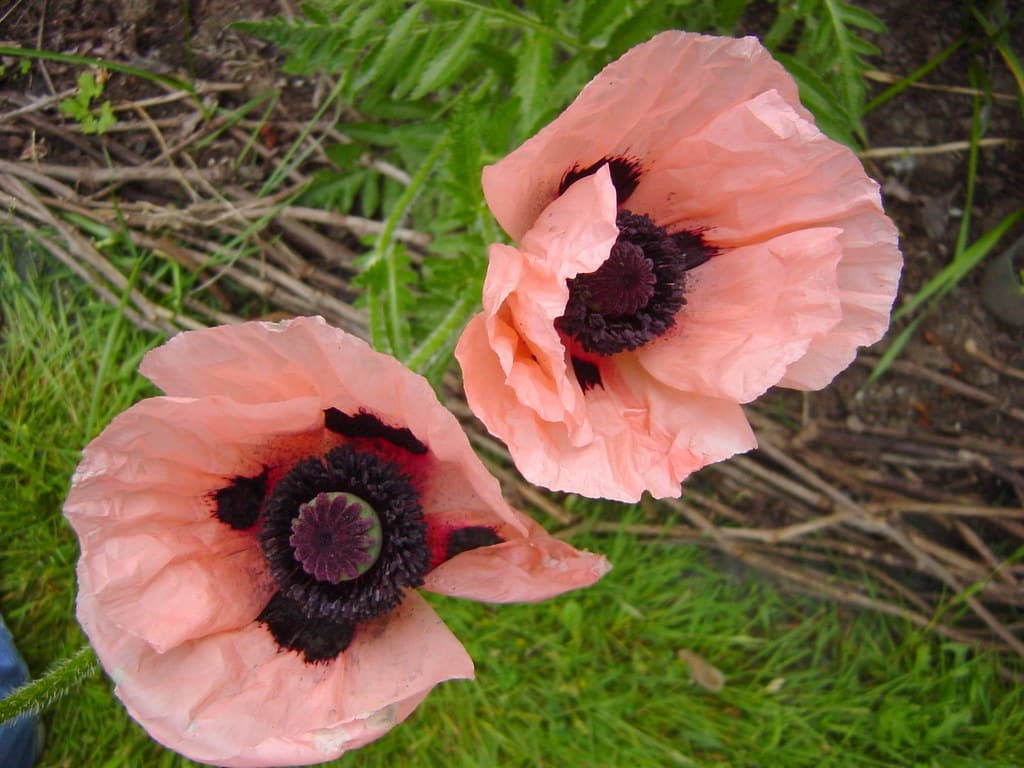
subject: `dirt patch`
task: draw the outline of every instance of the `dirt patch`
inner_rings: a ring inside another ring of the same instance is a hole
[[[899,305],[948,264],[953,255],[962,220],[968,176],[968,153],[964,150],[927,154],[909,154],[868,162],[869,169],[882,185],[887,210],[899,226],[905,261]],[[926,319],[900,358],[928,370],[941,371],[992,396],[998,403],[1021,404],[1020,379],[1003,374],[982,362],[978,354],[1018,369],[1024,367],[1024,330],[1004,322],[988,307],[981,287],[985,269],[978,268]],[[997,97],[983,107],[987,137],[1015,140],[1018,144],[981,149],[971,216],[971,243],[1024,204],[1019,181],[1024,173],[1024,129],[1015,84],[1008,70],[983,47],[980,30],[975,29],[976,39],[963,45],[923,81],[930,86],[969,87],[972,67]],[[855,369],[829,389],[830,408],[855,414],[866,422],[904,428],[926,427],[947,435],[976,434],[1018,443],[1021,425],[992,406],[985,408],[952,396],[946,388],[896,372],[862,391],[863,374]],[[971,136],[974,95],[946,90],[910,88],[867,116],[866,125],[873,147],[927,147],[965,141]],[[883,53],[874,63],[886,73],[902,76],[934,59],[963,34],[965,10],[960,2],[946,1],[925,6],[912,2],[881,2],[864,4],[886,21],[890,33],[872,37]],[[1020,225],[1001,242],[1004,250],[1024,231]]]

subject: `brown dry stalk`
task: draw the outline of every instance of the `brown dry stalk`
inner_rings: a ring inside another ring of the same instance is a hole
[[[1011,377],[1024,382],[1024,370],[1013,367],[989,355],[978,347],[977,343],[972,339],[968,339],[964,345],[965,352],[994,370],[1003,375]]]
[[[958,578],[945,566],[936,560],[906,533],[890,525],[878,516],[870,514],[840,491],[822,480],[812,472],[790,457],[767,442],[762,442],[760,449],[774,461],[782,465],[811,485],[818,488],[841,506],[855,512],[856,516],[850,523],[885,536],[911,554],[932,575],[954,590],[975,614],[980,618],[1011,648],[1019,655],[1024,657],[1024,643],[1009,631],[1001,621],[967,590]]]
[[[969,141],[956,141],[936,145],[924,146],[903,146],[879,147],[858,151],[858,156],[863,159],[875,159],[893,157],[934,155],[965,151],[970,149],[973,144]],[[1014,146],[1018,144],[1017,139],[992,137],[978,140],[977,145],[982,148],[1005,146]]]
[[[991,97],[995,99],[1010,101],[1016,101],[1019,97],[1013,94],[985,91],[972,87],[917,82],[909,83],[909,87],[917,89],[929,90],[973,96]],[[865,78],[881,83],[892,84],[898,83],[905,79],[901,76],[876,70],[867,70],[862,73]]]
[[[16,225],[30,236],[35,235],[38,225],[50,227],[60,236],[64,243],[63,247],[50,250],[65,263],[74,260],[80,267],[74,271],[95,287],[107,283],[134,306],[149,329],[158,329],[164,333],[174,333],[182,327],[197,328],[203,326],[190,318],[177,316],[170,311],[149,301],[137,290],[129,286],[127,279],[93,246],[90,240],[80,235],[76,229],[52,214],[50,210],[38,200],[34,192],[21,181],[13,176],[0,176],[0,188],[9,195],[13,211],[4,215],[5,219]],[[37,238],[44,244],[52,245],[53,241],[48,238]],[[101,293],[106,301],[113,291],[106,291]],[[120,301],[114,301],[115,305],[120,305]]]

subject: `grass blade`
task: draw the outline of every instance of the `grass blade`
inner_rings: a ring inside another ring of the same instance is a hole
[[[939,298],[954,287],[995,248],[999,241],[1010,229],[1024,218],[1024,210],[1018,210],[1006,216],[1003,220],[961,253],[957,257],[930,280],[910,301],[895,312],[893,318],[897,320],[914,312],[925,302],[933,297]]]
[[[386,307],[385,324],[391,353],[400,358],[405,358],[409,352],[408,318],[402,312],[401,287],[398,280],[399,264],[393,241],[395,231],[426,182],[449,143],[449,134],[445,131],[435,142],[430,152],[397,201],[385,222],[375,244],[374,250],[364,267],[367,271],[383,261],[386,274],[386,285],[383,299]],[[371,303],[376,299],[368,293],[367,300]]]
[[[84,66],[101,68],[157,83],[174,90],[184,91],[192,97],[203,114],[207,116],[207,109],[191,84],[178,78],[152,72],[120,62],[49,51],[8,46],[0,46],[0,56],[23,57],[53,61]]]

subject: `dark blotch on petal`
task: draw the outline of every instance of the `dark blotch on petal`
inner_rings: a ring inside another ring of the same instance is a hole
[[[330,430],[350,438],[383,439],[415,455],[425,454],[428,449],[407,427],[399,428],[386,425],[377,416],[362,410],[353,417],[333,407],[325,410],[325,427]]]
[[[472,526],[452,531],[448,538],[446,554],[446,559],[450,559],[461,553],[477,548],[495,545],[504,541],[492,528],[483,526]]]
[[[714,246],[708,244],[704,238],[702,230],[691,231],[685,230],[669,236],[674,242],[682,255],[682,259],[686,270],[694,269],[718,254],[720,250]]]
[[[280,648],[301,652],[306,663],[324,663],[334,659],[350,645],[355,632],[355,624],[347,621],[336,622],[323,618],[308,619],[299,606],[277,592],[256,619],[266,625]]]
[[[608,163],[611,179],[617,195],[617,204],[622,205],[633,193],[637,187],[642,174],[640,161],[634,158],[621,157],[604,158],[585,168],[575,166],[564,175],[559,185],[558,194],[563,194],[573,183],[594,173],[602,166]]]
[[[244,530],[254,525],[257,521],[262,503],[267,489],[267,472],[265,469],[260,475],[249,478],[239,476],[234,478],[229,486],[213,492],[213,499],[216,506],[214,513],[218,520],[237,530]]]
[[[573,356],[571,359],[573,370],[579,384],[584,393],[596,386],[603,386],[600,371],[596,364],[586,360]]]

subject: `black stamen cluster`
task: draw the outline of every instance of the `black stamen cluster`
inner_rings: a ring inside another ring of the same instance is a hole
[[[429,549],[426,542],[426,529],[418,496],[409,477],[397,465],[367,452],[358,452],[346,445],[331,450],[324,458],[313,457],[302,460],[277,484],[266,504],[259,540],[271,572],[280,588],[280,595],[296,604],[302,616],[312,620],[326,619],[339,624],[366,621],[390,611],[400,603],[405,589],[420,586],[429,564]],[[334,584],[318,581],[301,567],[289,542],[292,521],[298,513],[299,506],[324,492],[350,492],[368,502],[378,515],[384,532],[384,538],[379,559],[366,573],[352,580]]]
[[[579,275],[567,281],[570,295],[563,315],[555,320],[556,329],[577,340],[588,353],[608,355],[637,348],[664,333],[675,325],[677,314],[684,304],[685,272],[709,259],[714,252],[698,233],[688,232],[670,235],[644,215],[621,210],[616,217],[619,234],[608,260],[596,271]],[[612,295],[616,285],[621,296]]]
[[[603,382],[601,376],[599,367],[592,362],[572,355],[571,362],[576,379],[584,393],[596,386],[603,386]]]

